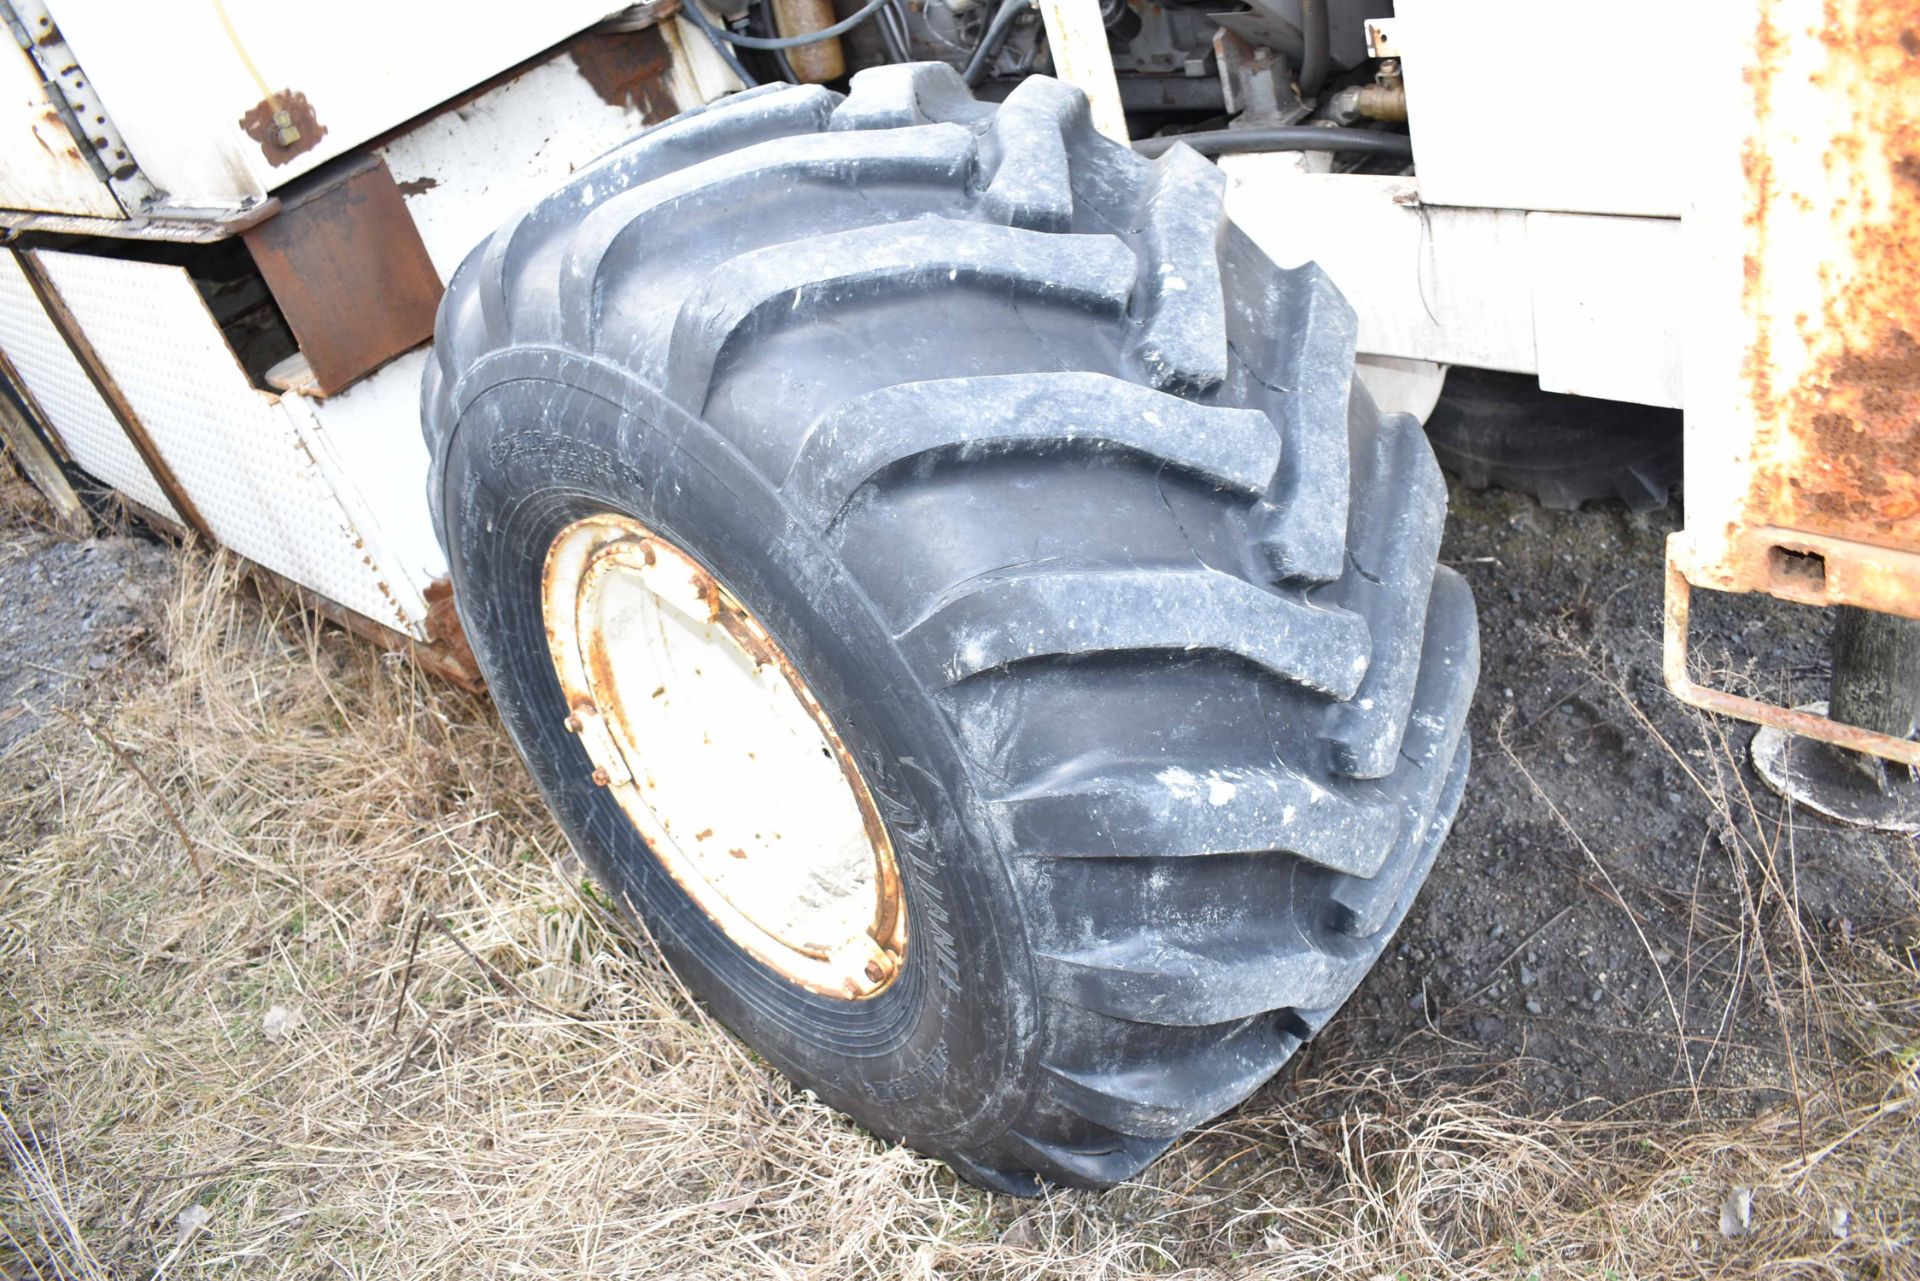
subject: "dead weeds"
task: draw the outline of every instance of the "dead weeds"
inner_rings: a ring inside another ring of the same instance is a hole
[[[1832,950],[1800,933],[1790,829],[1757,827],[1720,743],[1666,747],[1718,799],[1751,895],[1719,929],[1748,978],[1736,999],[1770,1002],[1792,1057],[1793,1087],[1779,1103],[1730,1117],[1702,1100],[1538,1113],[1503,1071],[1466,1079],[1426,1064],[1309,1062],[1290,1082],[1189,1139],[1132,1186],[1017,1202],[970,1190],[940,1166],[876,1141],[779,1077],[703,1017],[581,872],[485,704],[394,664],[345,636],[237,596],[225,564],[183,557],[156,679],[97,697],[87,723],[52,718],[0,760],[0,1226],[0,1263],[9,1277],[255,1276],[1090,1277],[1637,1277],[1915,1276],[1920,1199],[1913,865],[1888,880],[1908,941]],[[1679,1013],[1680,973],[1668,990],[1683,1056],[1706,1054]]]

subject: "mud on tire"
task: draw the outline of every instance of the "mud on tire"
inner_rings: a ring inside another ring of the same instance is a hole
[[[1221,172],[1185,148],[1150,163],[1093,132],[1082,95],[1048,78],[1028,79],[998,107],[977,102],[944,65],[863,71],[848,95],[776,85],[737,96],[644,133],[502,228],[465,260],[446,295],[423,394],[434,507],[466,629],[510,732],[576,846],[703,1002],[774,1064],[871,1129],[943,1158],[974,1183],[1013,1193],[1126,1179],[1189,1128],[1245,1098],[1326,1021],[1372,965],[1425,877],[1457,806],[1468,766],[1463,723],[1478,666],[1474,606],[1460,577],[1436,564],[1446,493],[1431,451],[1412,418],[1379,415],[1353,380],[1354,316],[1318,269],[1278,270],[1223,216]],[[899,980],[868,1001],[809,994],[750,961],[660,871],[570,735],[540,622],[540,566],[558,530],[593,511],[622,511],[687,548],[761,620],[812,685],[876,794],[900,860],[911,929]]]

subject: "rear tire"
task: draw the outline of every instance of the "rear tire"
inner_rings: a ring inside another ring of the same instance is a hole
[[[423,394],[435,509],[465,627],[508,729],[577,848],[701,1000],[780,1069],[871,1129],[943,1158],[975,1184],[1025,1195],[1047,1182],[1096,1188],[1131,1176],[1188,1129],[1245,1098],[1336,1010],[1378,956],[1423,880],[1457,807],[1468,764],[1463,725],[1479,662],[1473,604],[1461,578],[1436,564],[1446,491],[1414,420],[1379,415],[1353,380],[1354,316],[1318,269],[1277,270],[1223,215],[1220,171],[1182,147],[1151,163],[1095,134],[1078,91],[1034,77],[997,108],[976,102],[950,68],[933,64],[862,71],[847,98],[814,87],[755,90],[651,129],[476,248],[449,286]],[[686,549],[766,628],[811,687],[877,800],[897,856],[909,923],[899,975],[869,1000],[835,1000],[786,981],[733,944],[654,860],[570,733],[541,618],[541,565],[562,530],[594,512],[621,513]]]
[[[1618,498],[1637,513],[1664,509],[1682,478],[1681,411],[1544,391],[1533,376],[1457,367],[1449,371],[1443,391],[1427,422],[1427,434],[1441,465],[1476,490],[1494,485],[1531,496],[1551,510],[1573,510],[1593,499]]]

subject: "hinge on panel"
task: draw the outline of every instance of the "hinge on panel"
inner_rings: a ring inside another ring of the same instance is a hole
[[[44,91],[52,108],[72,135],[81,156],[129,214],[140,212],[156,201],[160,194],[138,167],[122,135],[113,124],[53,19],[44,0],[0,0],[0,15],[20,47],[40,71]]]

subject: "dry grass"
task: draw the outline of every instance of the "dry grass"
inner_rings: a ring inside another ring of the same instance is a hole
[[[1865,949],[1848,959],[1806,955],[1792,911],[1785,845],[1737,823],[1756,896],[1741,907],[1744,962],[1795,1042],[1821,1044],[1796,1060],[1796,1098],[1760,1115],[1717,1120],[1696,1103],[1602,1114],[1532,1115],[1508,1080],[1346,1063],[1261,1095],[1116,1192],[1011,1202],[960,1186],[944,1168],[873,1140],[782,1080],[705,1019],[585,881],[486,706],[332,633],[234,596],[222,566],[184,558],[159,671],[92,704],[90,725],[56,718],[0,761],[0,1182],[0,1262],[9,1277],[283,1276],[1068,1277],[1082,1276],[1437,1277],[1910,1276],[1920,1274],[1920,1140],[1915,953]],[[1728,1239],[1720,1217],[1733,1188],[1752,1189],[1752,1232]],[[1680,752],[1734,816],[1727,771]],[[159,795],[175,808],[209,875],[202,883]],[[152,786],[120,765],[115,748],[140,763]]]

